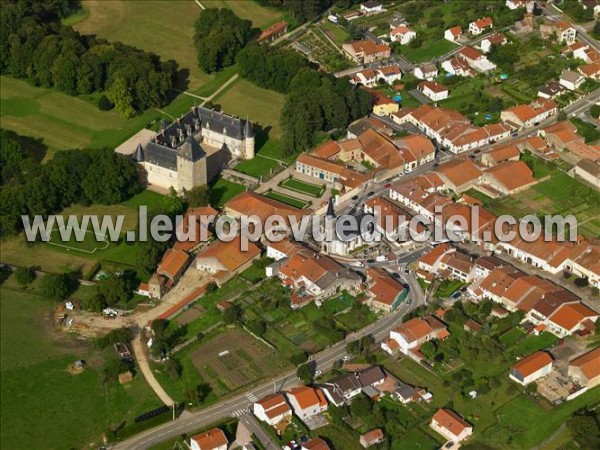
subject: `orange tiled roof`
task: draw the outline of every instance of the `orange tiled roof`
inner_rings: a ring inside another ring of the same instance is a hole
[[[598,316],[598,313],[581,303],[576,303],[572,304],[564,304],[548,319],[567,331],[571,331],[582,322],[588,318]]]
[[[214,428],[206,432],[191,437],[191,440],[195,441],[199,446],[203,450],[211,450],[219,448],[221,446],[228,446],[228,441],[223,431],[218,428]]]
[[[600,375],[600,346],[589,352],[571,361],[568,365],[580,368],[588,380],[590,380]]]
[[[453,36],[457,36],[461,34],[462,34],[462,28],[459,26],[455,26],[450,28],[449,29],[449,30]]]
[[[481,171],[479,167],[469,159],[463,158],[456,158],[440,165],[435,171],[450,181],[454,186],[459,187],[476,180],[481,176]]]
[[[518,148],[514,145],[505,145],[489,150],[483,154],[486,155],[497,163],[499,163],[520,156],[520,152]]]
[[[369,268],[367,271],[367,276],[371,279],[373,284],[369,287],[369,292],[374,296],[373,301],[391,306],[398,296],[404,289],[404,286],[399,282],[393,278],[386,272],[381,269],[373,268]]]
[[[220,262],[227,270],[233,272],[260,254],[261,252],[260,248],[252,242],[248,242],[248,250],[244,252],[241,248],[241,238],[238,234],[232,241],[227,242],[218,240],[200,252],[197,257],[198,259],[209,258],[214,258]]]
[[[352,42],[348,44],[352,48],[355,53],[363,53],[366,55],[371,55],[379,53],[390,52],[390,47],[384,44],[377,44],[373,41],[368,39]]]
[[[326,407],[327,403],[322,391],[320,389],[306,386],[302,386],[291,390],[287,393],[295,398],[300,408],[305,409],[318,405],[322,407]]]
[[[548,365],[553,363],[553,358],[546,352],[542,351],[538,351],[522,359],[512,366],[511,369],[518,371],[524,378],[536,372],[542,368]]]
[[[368,129],[358,136],[358,138],[363,148],[363,152],[370,158],[375,161],[378,166],[388,169],[392,169],[404,165],[404,160],[401,156],[396,146],[382,135],[372,129]]]
[[[476,26],[481,29],[484,28],[493,26],[493,21],[491,17],[485,17],[475,21]]]
[[[173,249],[168,249],[163,256],[162,260],[157,270],[158,273],[166,276],[172,279],[180,272],[187,263],[189,259],[188,254],[181,250]]]
[[[444,428],[449,431],[452,435],[457,436],[461,434],[465,429],[471,428],[473,427],[453,411],[448,409],[439,409],[435,414],[432,419],[440,426]]]
[[[486,170],[485,174],[491,174],[503,185],[510,191],[530,185],[536,182],[535,178],[533,177],[533,173],[524,161],[508,161]]]
[[[420,340],[433,333],[437,333],[447,328],[445,325],[433,316],[426,316],[424,317],[418,317],[411,319],[397,327],[396,331],[401,334],[405,338],[407,342],[412,342]]]
[[[274,24],[262,31],[263,32],[259,35],[258,40],[259,41],[263,40],[273,35],[283,31],[288,26],[288,22],[282,21]]]
[[[424,80],[418,84],[418,89],[422,91],[426,88],[430,90],[435,93],[440,93],[449,91],[447,87],[437,82]]]

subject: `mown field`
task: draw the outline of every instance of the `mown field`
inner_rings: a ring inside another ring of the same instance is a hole
[[[87,342],[54,331],[52,319],[53,304],[34,288],[24,293],[9,279],[1,289],[0,313],[1,325],[1,373],[2,381],[0,389],[1,419],[1,447],[14,450],[37,448],[81,448],[89,446],[95,448],[101,445],[102,434],[111,426],[159,406],[160,402],[141,377],[136,377],[132,383],[126,386],[115,384],[103,385],[100,378],[101,367],[106,357],[111,357],[114,352],[112,348],[104,352],[93,351]],[[80,359],[86,360],[87,366],[82,374],[72,375],[68,370],[69,365]]]
[[[232,10],[238,17],[252,21],[254,26],[263,29],[282,19],[282,13],[273,9],[267,8],[260,5],[257,2],[249,0],[204,0],[201,2],[205,7],[212,8],[227,8]]]

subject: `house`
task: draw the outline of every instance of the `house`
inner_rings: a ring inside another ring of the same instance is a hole
[[[473,77],[477,75],[477,72],[472,69],[471,68],[465,59],[459,58],[454,56],[442,62],[442,67],[446,72],[456,76]]]
[[[379,444],[385,440],[384,434],[382,430],[378,428],[379,429],[374,429],[361,435],[359,439],[360,444],[363,448],[367,448],[373,445]]]
[[[485,53],[489,53],[491,50],[493,45],[501,46],[505,45],[509,42],[506,37],[503,33],[499,32],[488,36],[481,41],[480,46],[481,50]]]
[[[592,240],[582,241],[572,248],[568,256],[562,266],[564,270],[583,278],[587,279],[590,285],[594,287],[600,287],[600,241],[596,239],[590,239]]]
[[[373,87],[377,85],[378,75],[376,71],[372,69],[367,69],[356,73],[349,81],[353,84],[360,84],[366,87]]]
[[[370,40],[366,39],[364,40],[356,41],[342,45],[342,49],[346,56],[358,64],[366,64],[389,58],[391,54],[391,50],[390,47],[384,44],[378,44]]]
[[[402,75],[402,71],[398,65],[392,65],[388,66],[377,68],[377,74],[378,80],[384,80],[387,84],[392,85],[397,81],[401,79]]]
[[[568,70],[564,70],[560,76],[559,83],[567,89],[572,91],[578,89],[585,81],[585,77],[581,74],[577,72]]]
[[[208,240],[208,238],[212,235],[211,228],[219,212],[210,206],[202,206],[204,207],[189,208],[186,212],[180,224],[177,225],[177,239],[173,246],[174,249],[184,251],[189,253],[195,250]]]
[[[441,164],[436,168],[435,172],[442,180],[446,188],[458,193],[460,193],[468,190],[475,186],[479,181],[482,174],[480,167],[468,158],[458,157]]]
[[[380,385],[384,383],[386,376],[384,371],[378,366],[370,366],[355,373],[355,374],[363,388],[370,386],[371,387],[375,387]]]
[[[431,81],[434,78],[438,76],[438,69],[436,65],[431,63],[427,63],[420,66],[415,67],[413,73],[418,79]]]
[[[391,312],[397,308],[403,299],[405,299],[408,293],[405,287],[399,281],[395,279],[388,273],[382,269],[376,268],[369,268],[367,271],[367,282],[368,286],[367,295],[368,296],[367,303],[371,309],[387,313]]]
[[[464,253],[456,251],[447,253],[439,260],[439,268],[438,273],[440,277],[445,278],[457,279],[463,282],[468,282],[472,281],[472,276],[474,265],[472,258],[468,255]]]
[[[286,395],[291,406],[295,414],[303,421],[313,416],[321,413],[327,410],[328,404],[324,394],[321,389],[307,386],[301,386],[288,391]]]
[[[322,439],[317,437],[309,440],[306,442],[301,444],[301,450],[330,450],[330,448],[326,442]]]
[[[496,65],[487,59],[488,58],[473,47],[469,46],[463,46],[457,54],[458,57],[466,61],[469,66],[474,70],[481,73],[486,73],[496,69]]]
[[[598,320],[599,314],[582,303],[575,303],[571,304],[562,304],[545,322],[548,330],[559,337],[563,337],[571,335],[577,331],[585,329],[585,324],[595,323]]]
[[[242,240],[241,236],[237,235],[229,242],[218,240],[198,253],[195,262],[197,270],[204,271],[217,276],[217,283],[220,284],[229,279],[235,274],[243,271],[252,265],[252,261],[260,257],[261,251],[257,245],[250,241],[247,242],[247,250],[242,249]]]
[[[528,12],[533,11],[534,6],[535,2],[534,0],[506,0],[506,5],[509,9],[514,10],[520,8],[526,8]]]
[[[518,105],[501,112],[501,120],[514,128],[525,128],[533,126],[543,121],[557,113],[558,109],[556,103],[552,100],[542,98],[538,98],[528,105]]]
[[[587,159],[582,159],[568,172],[574,176],[579,177],[592,185],[597,189],[600,190],[600,164]]]
[[[427,97],[433,101],[440,101],[448,98],[449,92],[448,88],[436,82],[427,80],[419,83],[417,89]]]
[[[472,319],[468,319],[465,323],[463,327],[465,331],[473,333],[476,333],[482,330],[482,325],[474,320]]]
[[[439,409],[432,418],[430,425],[431,428],[449,440],[455,442],[460,442],[466,439],[472,435],[473,427],[461,417],[453,411],[449,409]]]
[[[157,269],[156,273],[161,276],[169,280],[169,284],[174,285],[177,283],[189,265],[190,259],[189,255],[183,251],[170,248],[166,251]]]
[[[282,394],[274,394],[257,401],[253,406],[253,414],[260,420],[267,423],[273,427],[283,421],[290,421],[292,416],[292,410]]]
[[[276,274],[281,279],[282,284],[302,293],[305,297],[314,298],[326,298],[341,290],[356,291],[360,288],[362,280],[358,274],[346,268],[328,256],[316,253],[308,249],[304,249],[283,260]]]
[[[573,123],[569,121],[562,121],[556,123],[541,130],[540,134],[553,149],[564,150],[569,144],[578,142],[583,143],[584,141],[583,137],[577,134],[577,129]]]
[[[382,4],[377,1],[368,1],[360,4],[360,11],[365,15],[371,15],[380,13],[384,11],[384,8]]]
[[[402,383],[392,394],[394,398],[395,398],[403,404],[407,404],[414,400],[418,394],[418,390],[416,387],[406,384]]]
[[[284,239],[280,241],[269,241],[267,245],[266,252],[266,256],[271,259],[275,261],[279,261],[286,258],[289,258],[305,248],[304,246],[297,242],[293,240],[289,239]]]
[[[304,175],[310,176],[321,182],[325,182],[326,184],[334,189],[342,190],[350,190],[359,187],[368,181],[371,178],[366,174],[347,168],[345,164],[338,163],[312,154],[303,153],[297,158],[295,166],[295,171]]]
[[[449,333],[446,326],[433,316],[426,316],[411,319],[390,331],[389,339],[381,344],[382,349],[388,353],[394,354],[396,349],[418,361],[422,360],[423,356],[419,351],[420,346],[425,342],[435,339],[442,340],[449,336]]]
[[[392,66],[381,67],[377,69],[367,69],[356,73],[349,81],[353,84],[359,84],[368,87],[373,87],[377,85],[379,81],[383,81],[392,86],[396,81],[401,79],[402,72],[398,65],[390,65]]]
[[[538,89],[538,97],[549,99],[553,99],[559,96],[564,93],[567,89],[560,83],[555,81],[551,81]]]
[[[524,385],[526,385],[544,376],[549,374],[552,370],[554,360],[549,353],[542,351],[538,351],[520,360],[510,368],[509,378],[518,383]]]
[[[485,17],[477,20],[469,24],[469,32],[473,35],[478,35],[485,31],[485,30],[493,28],[493,21],[491,17]]]
[[[397,42],[401,45],[406,45],[410,42],[417,37],[417,33],[415,31],[404,25],[401,25],[391,30],[390,35],[390,40],[393,42]]]
[[[214,428],[202,433],[201,433],[190,438],[189,446],[191,450],[227,450],[229,442],[223,431],[218,428]]]
[[[288,26],[289,25],[286,21],[282,21],[274,24],[263,30],[257,39],[258,42],[272,42],[276,40],[287,32]]]
[[[600,385],[600,346],[589,352],[569,362],[568,371],[568,376],[581,386],[590,389]]]
[[[586,159],[592,162],[596,162],[600,161],[600,145],[588,145],[583,142],[577,141],[576,142],[572,142],[566,145],[567,150],[578,157],[582,159]]]
[[[481,162],[484,166],[488,167],[492,167],[505,162],[512,161],[519,161],[521,153],[518,148],[514,145],[504,145],[482,153],[481,158]]]
[[[437,174],[432,173],[407,180],[394,183],[390,188],[389,194],[391,199],[398,202],[418,214],[421,214],[431,220],[434,218],[435,208],[452,202],[453,200],[437,192],[443,187],[443,182]]]
[[[331,403],[338,407],[350,403],[352,399],[361,393],[362,387],[361,383],[354,373],[349,373],[338,376],[323,384],[321,388],[329,401]]]
[[[394,100],[388,97],[379,91],[375,90],[367,89],[374,97],[372,105],[372,111],[374,115],[381,116],[389,116],[399,110],[399,104]]]
[[[489,187],[503,195],[512,195],[527,189],[538,181],[533,176],[533,172],[524,161],[508,161],[490,168],[483,172],[480,182],[480,187]]]
[[[445,39],[455,43],[462,37],[462,28],[459,26],[455,26],[448,29],[444,31],[444,37]]]
[[[548,39],[552,37],[552,36],[556,36],[557,41],[569,45],[575,43],[577,31],[571,24],[562,20],[558,20],[553,22],[551,21],[546,22],[540,26],[540,34],[543,39]]]
[[[600,80],[600,61],[596,61],[596,62],[584,65],[578,68],[579,72],[587,78],[590,78],[596,80]]]
[[[431,250],[420,257],[417,262],[418,268],[416,273],[418,277],[424,278],[429,281],[427,274],[436,274],[438,270],[441,259],[446,255],[457,251],[447,243],[443,243],[438,245]]]

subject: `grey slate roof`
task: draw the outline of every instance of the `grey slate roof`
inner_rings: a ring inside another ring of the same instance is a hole
[[[378,366],[372,366],[357,373],[357,376],[362,386],[368,386],[385,379],[385,374],[382,369]]]

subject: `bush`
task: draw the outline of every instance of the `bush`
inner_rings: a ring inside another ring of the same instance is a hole
[[[587,278],[577,278],[576,280],[575,278],[574,284],[578,287],[587,287],[589,284],[589,282]]]
[[[98,108],[102,111],[107,111],[113,109],[115,105],[111,102],[105,94],[102,94],[98,100],[97,104]]]
[[[20,286],[25,286],[33,282],[36,278],[36,267],[20,267],[15,270],[14,275],[15,279]]]
[[[301,353],[297,353],[292,355],[289,359],[291,363],[295,366],[297,366],[306,362],[307,358],[307,354],[303,352]]]

